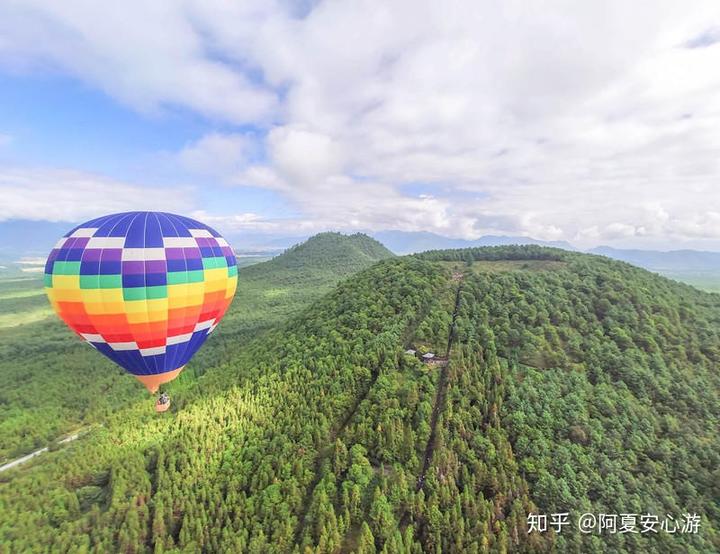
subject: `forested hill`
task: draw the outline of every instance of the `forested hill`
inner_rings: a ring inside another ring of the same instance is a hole
[[[140,401],[110,416],[105,425],[60,451],[47,454],[44,463],[0,474],[0,543],[11,552],[57,551],[62,552],[410,552],[718,552],[720,425],[720,298],[609,259],[536,247],[503,247],[435,252],[380,261],[349,279],[277,328],[237,349],[231,347],[195,382],[174,392],[172,411],[158,418]],[[527,533],[527,513],[634,513],[651,514],[680,521],[686,511],[702,516],[699,533],[579,533],[572,525],[561,532]],[[435,352],[440,359],[429,365],[404,351]]]
[[[325,232],[316,235],[307,240],[288,249],[281,255],[267,262],[248,268],[247,274],[250,278],[259,273],[266,273],[271,275],[273,279],[291,282],[301,270],[305,275],[312,274],[321,279],[329,272],[339,276],[348,276],[368,267],[378,261],[394,256],[389,250],[376,240],[362,233],[347,235],[331,232]]]

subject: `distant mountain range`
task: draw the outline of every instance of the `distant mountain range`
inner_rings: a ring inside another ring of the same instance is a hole
[[[541,241],[530,237],[514,236],[500,236],[488,235],[475,240],[455,239],[429,232],[383,231],[369,234],[395,253],[400,255],[421,252],[429,250],[454,249],[487,246],[498,246],[514,244],[532,244],[555,247],[570,250],[577,250],[572,245],[564,241]]]
[[[73,227],[73,223],[61,222],[29,221],[20,220],[12,220],[8,221],[0,221],[0,262],[12,262],[24,257],[47,256],[55,243]]]
[[[720,287],[720,252],[689,250],[660,251],[632,249],[619,249],[600,245],[588,252],[622,261],[700,286],[717,283],[710,288]],[[0,223],[0,271],[19,271],[21,266],[16,263],[22,258],[45,258],[53,245],[74,224],[65,222],[55,222],[12,220]],[[368,234],[392,252],[399,255],[435,250],[516,244],[533,244],[577,251],[573,245],[564,241],[544,241],[524,236],[500,236],[488,235],[475,240],[456,239],[429,232],[414,232],[387,230]],[[302,235],[288,236],[230,232],[225,235],[238,253],[261,253],[270,257],[307,240],[308,236]],[[330,240],[333,235],[328,235],[325,239]]]
[[[604,246],[591,249],[590,253],[601,255],[617,260],[629,263],[711,292],[720,292],[720,253],[716,252],[689,250],[659,251],[628,249],[618,249]]]
[[[660,272],[667,271],[720,271],[720,252],[689,250],[659,251],[628,249],[618,249],[605,246],[601,246],[590,250],[590,253],[601,255]]]

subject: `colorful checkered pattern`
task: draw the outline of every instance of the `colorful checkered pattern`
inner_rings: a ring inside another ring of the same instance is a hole
[[[233,299],[237,283],[237,265],[231,246],[214,230],[191,218],[160,212],[130,212],[111,215],[89,221],[70,231],[51,251],[45,269],[45,288],[53,307],[69,327],[105,355],[134,375],[154,375],[173,371],[185,365],[222,318]]]

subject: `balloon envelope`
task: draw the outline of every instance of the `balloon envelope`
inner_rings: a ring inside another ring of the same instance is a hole
[[[53,308],[69,327],[95,348],[139,379],[152,393],[159,385],[176,377],[218,324],[232,301],[237,286],[237,265],[232,249],[217,231],[193,219],[163,212],[131,212],[110,215],[86,222],[67,233],[50,253],[45,269],[45,288]]]

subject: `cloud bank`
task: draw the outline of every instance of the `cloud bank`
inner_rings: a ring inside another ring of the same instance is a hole
[[[72,170],[20,169],[0,169],[0,191],[2,198],[0,205],[0,220],[20,219],[79,222],[95,217],[99,214],[138,210],[187,211],[193,206],[193,193],[190,189],[176,188],[170,191],[159,188],[141,186],[115,181],[99,175]]]
[[[0,64],[12,72],[47,68],[71,74],[138,110],[189,109],[223,125],[252,126],[253,134],[223,130],[209,132],[176,155],[188,172],[205,173],[237,191],[249,186],[279,191],[302,214],[290,224],[322,228],[428,230],[470,239],[486,233],[531,235],[543,239],[566,239],[586,246],[603,242],[661,245],[720,239],[720,4],[711,0],[685,5],[675,1],[546,1],[542,6],[519,1],[353,1],[306,3],[206,0],[128,1],[110,7],[86,1],[7,1],[0,9]],[[258,227],[258,215],[211,214],[237,226]]]

